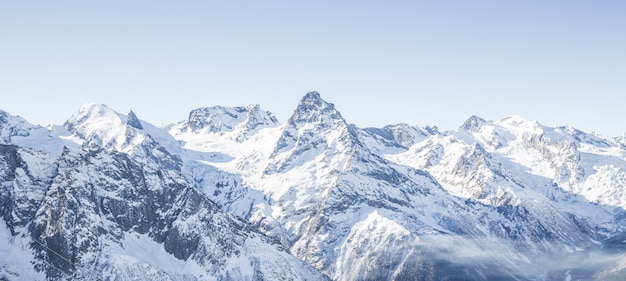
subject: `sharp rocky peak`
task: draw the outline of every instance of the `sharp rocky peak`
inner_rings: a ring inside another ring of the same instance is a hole
[[[318,92],[314,91],[306,94],[300,101],[296,109],[290,119],[288,123],[295,126],[295,123],[333,123],[340,122],[345,123],[345,121],[339,112],[335,108],[334,104],[326,102],[320,95]]]
[[[354,128],[347,123],[333,104],[325,101],[318,92],[313,91],[306,94],[301,100],[288,122],[282,137],[294,137],[305,132],[314,133],[321,136],[332,131],[344,131],[340,135],[347,135],[347,138],[358,143],[358,138]]]
[[[133,111],[132,110],[128,113],[127,117],[127,121],[126,124],[131,127],[134,127],[132,128],[143,130],[143,126],[142,126],[141,122]]]
[[[143,130],[143,125],[132,110],[128,115],[119,114],[107,106],[102,104],[88,104],[81,107],[79,111],[68,119],[64,124],[68,131],[75,135],[80,142],[79,145],[86,147],[101,147],[109,150],[113,150],[131,154],[140,157],[137,153],[141,151],[140,147],[147,146],[146,149],[152,149],[159,146],[148,133]],[[139,154],[143,155],[143,152]]]
[[[287,123],[278,141],[272,154],[272,158],[279,161],[278,169],[268,168],[265,172],[279,171],[283,170],[288,166],[299,161],[306,161],[302,159],[295,161],[296,158],[303,157],[304,152],[309,151],[309,157],[314,150],[321,151],[327,148],[324,153],[331,154],[336,153],[349,155],[356,147],[365,148],[360,141],[358,136],[357,129],[346,122],[341,115],[335,108],[334,105],[323,100],[318,92],[309,92],[302,98],[293,114]]]
[[[487,122],[486,120],[478,116],[474,115],[473,115],[467,119],[460,128],[460,130],[464,130],[473,131],[477,130],[480,126]]]

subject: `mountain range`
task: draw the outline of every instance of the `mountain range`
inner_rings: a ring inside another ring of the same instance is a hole
[[[313,91],[303,96],[290,118],[284,123],[258,105],[235,107],[216,106],[194,109],[183,121],[157,126],[139,118],[133,111],[123,115],[102,104],[85,104],[62,125],[39,126],[0,110],[0,218],[0,280],[623,280],[626,276],[626,137],[607,137],[567,127],[550,127],[512,115],[492,122],[473,115],[456,130],[442,132],[436,127],[398,124],[377,128],[361,128],[346,121],[337,108]]]

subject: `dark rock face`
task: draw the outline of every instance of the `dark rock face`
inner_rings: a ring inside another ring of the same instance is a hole
[[[133,111],[130,111],[127,116],[127,125],[136,129],[143,130],[143,126],[142,126],[141,122]]]
[[[11,138],[18,136],[24,137],[29,135],[28,125],[25,120],[19,117],[15,117],[10,115],[4,111],[0,110],[0,143],[7,144],[11,144]]]
[[[48,155],[41,154],[41,152],[23,149],[13,145],[0,145],[0,181],[2,185],[0,192],[0,215],[5,221],[12,232],[12,234],[17,235],[17,231],[16,227],[25,227],[34,217],[38,207],[41,202],[50,183],[52,175],[56,169],[56,165]],[[22,158],[22,154],[31,157],[36,155],[41,156],[41,159],[37,159],[30,164],[35,164],[48,165],[39,173],[34,173],[29,170],[29,164]]]
[[[475,132],[473,131],[477,131],[480,126],[486,122],[487,121],[482,118],[475,115],[469,117],[459,129]]]
[[[38,250],[42,259],[48,259],[50,265],[47,269],[48,276],[58,276],[58,269],[73,274],[84,269],[76,264],[99,264],[99,259],[90,256],[103,246],[102,237],[106,237],[113,242],[119,241],[128,233],[145,234],[158,243],[163,243],[164,250],[181,260],[193,260],[204,267],[210,275],[223,276],[229,272],[225,268],[228,259],[242,256],[246,241],[260,235],[244,222],[222,212],[176,170],[154,165],[150,162],[140,163],[134,161],[124,154],[107,152],[103,150],[85,152],[66,150],[59,161],[59,172],[52,184],[31,228],[33,239],[42,240],[44,245],[32,244]],[[254,270],[252,279],[260,279],[264,274],[258,265]],[[266,243],[276,243],[266,238],[261,238]]]
[[[28,231],[33,241],[30,245],[35,255],[34,267],[52,280],[94,277],[113,271],[124,273],[124,269],[115,269],[105,255],[111,246],[118,245],[123,247],[125,236],[136,234],[144,235],[156,243],[162,244],[165,251],[180,260],[192,260],[203,268],[205,275],[228,279],[229,275],[238,275],[229,268],[229,259],[239,258],[250,263],[251,272],[238,273],[241,277],[262,280],[264,276],[275,276],[276,272],[268,272],[264,264],[259,263],[260,257],[265,254],[246,249],[250,243],[273,246],[279,261],[293,267],[286,273],[291,278],[301,278],[305,275],[317,280],[323,280],[323,276],[277,247],[276,242],[258,233],[246,223],[222,212],[182,175],[177,165],[159,165],[173,162],[146,158],[140,163],[125,154],[94,147],[87,150],[66,148],[56,161],[49,178],[39,179],[40,175],[32,175],[27,163],[21,159],[21,155],[27,153],[37,155],[43,152],[23,150],[13,145],[0,145],[0,176],[4,186],[0,198],[0,215],[9,225],[21,228],[12,230],[16,236],[18,231]],[[28,191],[28,197],[19,195]]]

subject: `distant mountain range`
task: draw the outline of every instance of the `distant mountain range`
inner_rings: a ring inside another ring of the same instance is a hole
[[[121,114],[101,104],[84,105],[61,126],[42,127],[0,110],[0,222],[0,280],[622,280],[626,279],[626,137],[609,138],[568,127],[550,128],[514,115],[493,122],[473,115],[456,130],[441,132],[436,128],[399,124],[376,128],[360,128],[347,122],[332,103],[325,102],[317,92],[308,93],[303,97],[285,124],[257,105],[242,107],[210,107],[193,110],[185,120],[159,127],[139,118],[135,113]]]

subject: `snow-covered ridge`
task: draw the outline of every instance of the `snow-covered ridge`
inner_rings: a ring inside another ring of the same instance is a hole
[[[197,134],[221,134],[219,135],[229,134],[235,139],[240,142],[246,139],[247,136],[253,134],[258,130],[267,127],[275,126],[279,123],[274,115],[270,112],[261,109],[260,105],[251,105],[246,107],[231,107],[215,106],[196,109],[191,111],[187,120],[176,124],[172,129],[180,133],[187,132]]]

